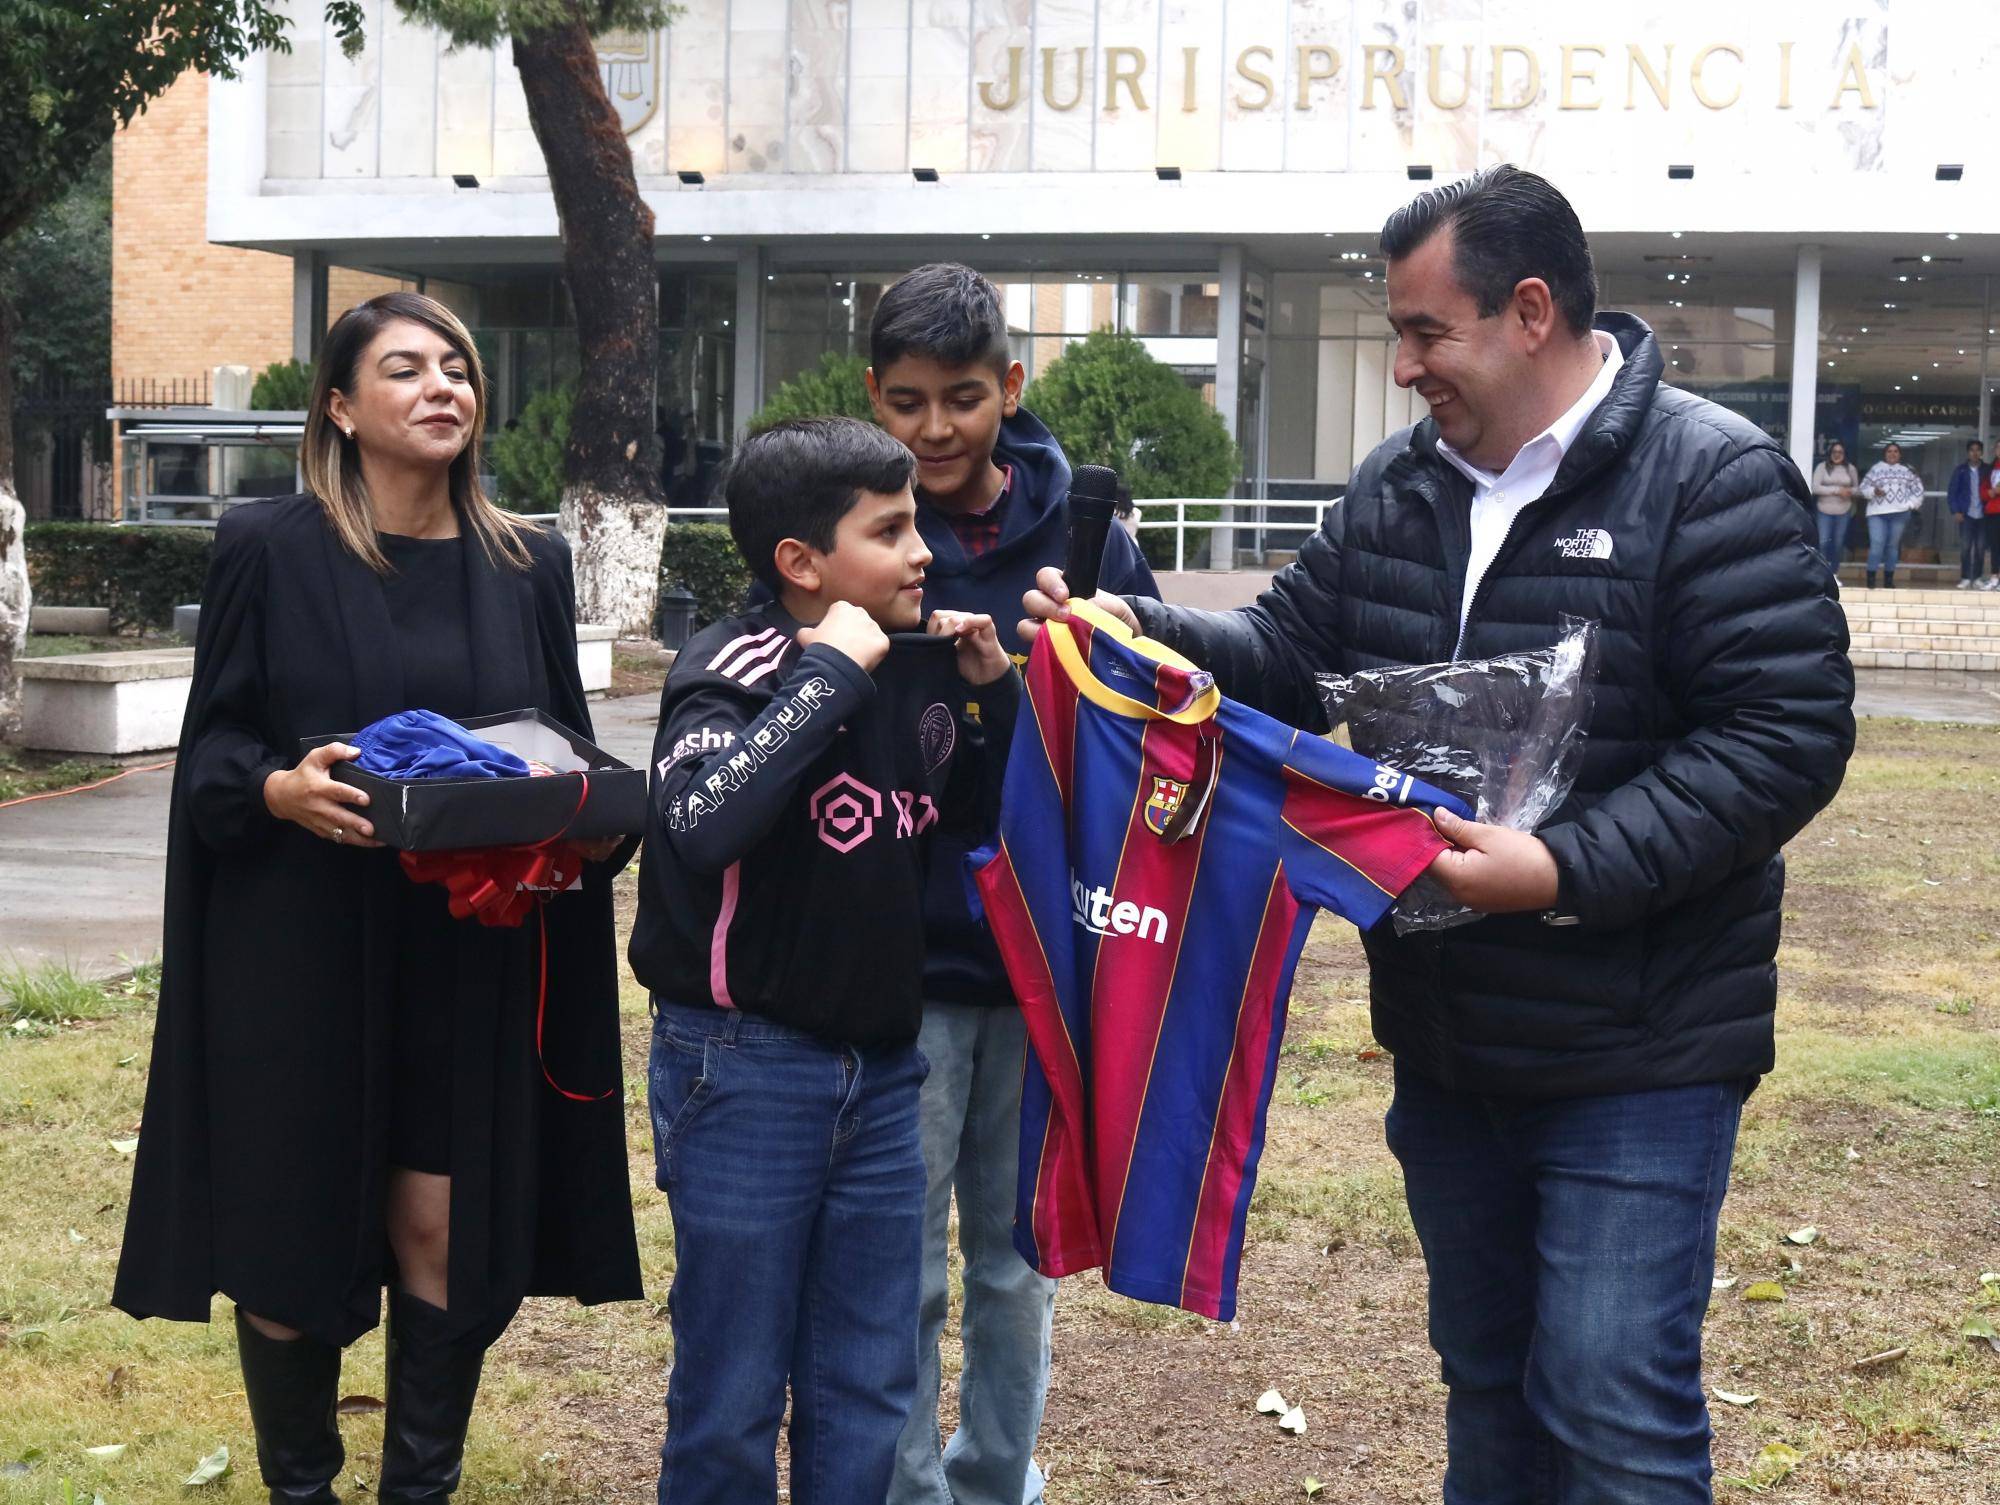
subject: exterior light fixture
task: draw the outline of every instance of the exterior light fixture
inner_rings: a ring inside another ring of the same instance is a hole
[[[1682,238],[1683,232],[1677,230],[1672,232],[1671,233],[1671,238],[1677,239]]]
[[[703,234],[699,237],[703,243],[711,242],[713,238],[711,234]]]
[[[452,175],[452,180],[455,186],[461,189],[477,189],[480,185],[476,175],[469,173],[456,173]]]
[[[1962,180],[1963,172],[1963,164],[1941,164],[1937,165],[1935,173],[1936,180],[1942,182],[1957,182]]]
[[[1670,180],[1691,180],[1694,176],[1694,168],[1692,164],[1676,164],[1668,166],[1667,175]]]
[[[1179,182],[1182,178],[1182,172],[1178,166],[1166,165],[1160,165],[1155,168],[1157,178],[1162,181],[1169,182]]]
[[[916,167],[911,169],[914,180],[920,183],[936,183],[940,181],[938,170],[932,167]]]
[[[698,170],[685,169],[679,171],[677,175],[680,182],[687,186],[702,186],[705,182],[705,174]]]
[[[1408,179],[1414,181],[1430,181],[1433,177],[1433,167],[1429,164],[1409,164],[1406,170]]]

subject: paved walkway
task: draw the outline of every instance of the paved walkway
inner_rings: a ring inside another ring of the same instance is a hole
[[[96,976],[122,971],[125,958],[151,957],[160,944],[166,813],[172,772],[137,773],[97,790],[0,810],[0,960],[10,955],[29,964],[50,958]],[[1864,715],[2000,725],[2000,677],[1863,670],[1856,709]],[[634,767],[649,762],[658,696],[642,694],[593,704],[593,718],[600,746]]]

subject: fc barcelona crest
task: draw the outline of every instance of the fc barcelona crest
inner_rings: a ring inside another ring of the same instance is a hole
[[[1165,836],[1175,816],[1179,814],[1188,792],[1188,784],[1156,774],[1152,779],[1152,790],[1144,809],[1144,818],[1149,829],[1156,835]]]

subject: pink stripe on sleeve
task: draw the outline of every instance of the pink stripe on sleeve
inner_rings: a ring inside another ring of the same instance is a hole
[[[737,907],[741,861],[729,865],[722,877],[721,904],[711,939],[710,962],[710,983],[712,998],[717,1006],[734,1010],[736,1006],[729,992],[727,972],[727,947],[728,933]]]

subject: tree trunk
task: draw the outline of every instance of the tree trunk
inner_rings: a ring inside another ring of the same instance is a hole
[[[16,664],[25,647],[31,601],[24,542],[25,511],[14,490],[13,393],[12,363],[15,323],[14,313],[4,294],[0,294],[0,741],[12,740],[20,731],[21,687]]]
[[[579,620],[612,625],[628,636],[649,636],[657,597],[660,554],[665,525],[655,413],[658,351],[658,274],[653,245],[654,217],[639,195],[630,151],[602,83],[591,38],[580,9],[572,5],[570,22],[512,40],[533,130],[545,158],[563,237],[565,275],[577,321],[582,366],[566,455],[561,520],[575,550]]]

